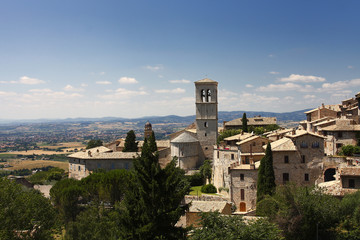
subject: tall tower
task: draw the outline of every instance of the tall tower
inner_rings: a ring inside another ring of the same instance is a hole
[[[152,134],[152,126],[150,122],[148,121],[147,121],[144,128],[144,139],[147,138],[149,138]]]
[[[196,122],[197,136],[200,143],[201,148],[200,159],[200,165],[206,159],[213,159],[213,146],[217,143],[218,129],[218,109],[217,90],[218,82],[217,82],[207,78],[195,82],[196,108]]]

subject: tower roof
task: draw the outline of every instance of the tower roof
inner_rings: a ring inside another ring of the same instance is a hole
[[[184,132],[177,137],[170,142],[173,143],[187,143],[200,142],[195,138],[189,133],[185,132]]]
[[[216,84],[219,82],[209,79],[210,78],[206,78],[199,80],[194,83],[211,83],[215,84],[216,82]]]
[[[152,127],[151,123],[148,121],[145,123],[145,127]]]

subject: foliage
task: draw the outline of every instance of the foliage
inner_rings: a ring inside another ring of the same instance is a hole
[[[243,113],[242,122],[242,131],[244,132],[248,132],[248,128],[247,121],[248,123],[247,117],[245,112]]]
[[[185,176],[188,181],[190,184],[190,186],[199,186],[204,184],[204,180],[203,175],[199,172],[197,172],[192,175],[187,175]]]
[[[49,200],[42,196],[38,191],[32,190],[26,190],[19,185],[11,181],[4,178],[0,178],[0,239],[50,239],[57,222],[55,209],[54,209]]]
[[[125,141],[123,152],[137,152],[138,150],[138,142],[136,142],[136,136],[134,131],[132,130],[130,130],[127,134]]]
[[[360,146],[346,145],[344,146],[342,146],[340,154],[342,155],[349,156],[353,156],[353,154],[360,154]]]
[[[206,193],[217,193],[217,190],[215,186],[211,184],[206,184],[208,185],[203,185],[201,189],[201,192]]]
[[[203,177],[205,183],[206,179],[207,179],[209,183],[211,182],[212,172],[211,160],[207,160],[209,159],[205,160],[203,164],[200,168],[200,172]]]
[[[121,239],[185,239],[186,230],[175,226],[178,220],[188,207],[188,205],[181,205],[182,200],[189,191],[189,185],[184,176],[184,171],[176,167],[175,160],[171,161],[164,169],[161,169],[158,160],[158,155],[151,152],[147,143],[143,145],[141,156],[134,160],[134,166],[128,188],[125,194],[120,216],[120,227]]]
[[[248,128],[248,132],[253,132],[257,135],[261,135],[265,133],[266,132],[268,132],[276,130],[280,128],[279,125],[275,124],[271,124],[263,127],[259,127],[249,126]]]
[[[241,130],[233,129],[229,129],[231,130],[226,130],[219,134],[219,135],[217,139],[217,144],[221,144],[219,143],[225,139],[225,138],[233,136],[241,133]]]
[[[267,197],[263,201],[259,202],[260,207],[265,202],[267,202],[269,207],[274,206],[275,208],[269,211],[263,211],[263,213],[268,214],[269,219],[277,224],[283,231],[286,239],[292,239],[296,240],[307,239],[316,239],[317,232],[320,239],[335,239],[334,230],[339,220],[339,216],[341,213],[339,210],[339,200],[331,196],[324,194],[319,188],[298,187],[291,184],[287,184],[277,188],[276,192],[273,196],[268,198],[273,198],[273,202],[268,201]]]
[[[86,149],[90,149],[96,147],[103,146],[103,142],[101,140],[97,139],[93,139],[89,141],[86,147]]]
[[[34,174],[28,178],[31,183],[36,184],[43,184],[47,182],[47,181],[51,181],[53,180],[57,181],[61,180],[64,174],[65,170],[55,167],[53,167],[48,170],[43,171],[39,171]]]
[[[265,156],[261,159],[259,168],[258,172],[257,189],[257,202],[261,201],[265,196],[266,195],[272,195],[275,191],[276,187],[275,182],[275,178],[273,166],[273,159],[271,147],[270,143],[268,143],[266,149]]]
[[[246,224],[240,216],[222,216],[217,212],[209,212],[207,213],[201,213],[201,222],[202,228],[196,228],[190,236],[189,239],[192,240],[211,240],[215,239],[238,240],[278,240],[282,239],[281,232],[276,225],[271,223],[265,219],[261,219],[254,221],[250,221]]]
[[[116,225],[117,216],[113,214],[116,212],[109,210],[105,209],[104,206],[92,206],[87,209],[79,214],[74,222],[70,222],[67,229],[65,239],[68,240],[105,240],[118,239],[119,234],[118,229]]]
[[[225,187],[219,187],[218,190],[219,192],[223,191],[227,191],[225,192],[229,193],[229,188]]]
[[[156,138],[155,137],[154,131],[152,131],[152,133],[148,140],[149,147],[151,152],[156,152],[157,150]]]

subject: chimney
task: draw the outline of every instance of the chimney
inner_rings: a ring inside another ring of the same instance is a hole
[[[292,135],[295,135],[296,134],[296,130],[297,129],[293,128],[292,133]]]
[[[322,104],[322,108],[325,108],[325,106],[323,102]]]
[[[91,151],[89,149],[88,154],[89,155],[87,156],[92,157]]]

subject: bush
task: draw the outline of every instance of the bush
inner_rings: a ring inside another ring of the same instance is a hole
[[[186,178],[190,184],[191,187],[196,186],[200,186],[204,184],[204,180],[202,174],[198,172],[192,175],[187,175]]]
[[[215,186],[211,184],[206,184],[208,185],[203,185],[201,189],[201,192],[206,193],[217,193],[217,190]]]

